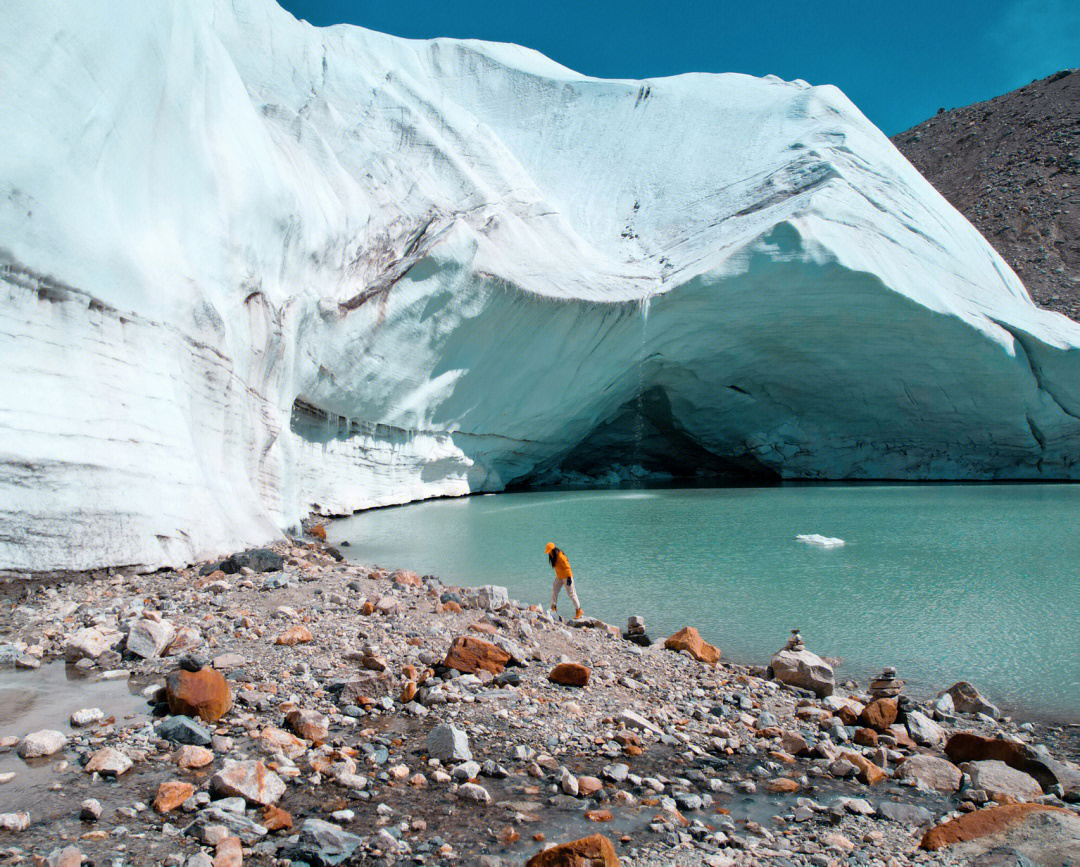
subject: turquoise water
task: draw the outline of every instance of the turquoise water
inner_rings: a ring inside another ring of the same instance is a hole
[[[642,614],[654,640],[693,624],[731,660],[764,664],[796,626],[814,652],[844,658],[837,678],[865,680],[887,664],[895,665],[917,696],[937,691],[960,679],[970,680],[1000,706],[1071,720],[1080,719],[1080,486],[1007,484],[932,485],[787,485],[775,487],[532,492],[436,501],[357,514],[331,525],[331,541],[350,540],[349,557],[363,563],[408,568],[460,585],[503,584],[520,600],[548,605],[552,575],[543,550],[551,540],[568,552],[585,612],[624,627],[627,615]],[[843,548],[823,550],[795,542],[799,533],[818,533],[847,540]],[[573,614],[564,594],[559,611]]]

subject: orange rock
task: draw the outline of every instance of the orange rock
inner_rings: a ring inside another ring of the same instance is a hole
[[[170,671],[166,677],[166,698],[170,713],[202,718],[207,722],[216,722],[232,708],[232,695],[224,676],[216,669],[205,667],[195,673],[181,669]]]
[[[416,667],[410,664],[406,664],[402,666],[401,672],[403,679],[407,681],[410,680],[414,681],[418,680],[419,673]]]
[[[797,781],[789,778],[781,777],[769,780],[765,784],[766,791],[773,793],[792,793],[798,791],[800,787]]]
[[[514,828],[507,826],[499,835],[501,841],[504,846],[508,846],[520,840],[520,835]]]
[[[464,673],[475,673],[480,670],[485,670],[494,675],[500,674],[511,658],[508,653],[490,642],[470,636],[459,636],[453,643],[443,663],[445,667],[454,669]]]
[[[417,685],[415,681],[410,680],[405,683],[399,700],[402,704],[406,704],[410,702],[415,698],[417,691]]]
[[[643,748],[633,744],[628,744],[623,747],[623,751],[627,756],[636,757],[643,754]]]
[[[300,643],[308,643],[312,641],[313,637],[310,631],[304,625],[295,625],[276,637],[275,642],[276,645],[289,646],[294,646]]]
[[[598,810],[594,810],[586,811],[585,816],[589,821],[598,822],[605,822],[612,821],[613,817],[612,813],[606,809],[600,809]]]
[[[619,867],[620,863],[611,840],[599,833],[578,840],[557,845],[539,852],[526,862],[526,867]]]
[[[359,611],[360,614],[364,616],[369,616],[374,613],[375,607],[373,603],[369,600],[364,602]]]
[[[241,840],[234,836],[228,836],[221,840],[216,847],[213,867],[242,867],[243,859]]]
[[[686,627],[666,639],[664,647],[675,651],[687,650],[696,660],[710,664],[716,664],[719,660],[721,655],[719,649],[703,640],[697,630],[692,627]]]
[[[417,573],[407,570],[397,570],[389,576],[393,583],[399,586],[422,586],[423,582]]]
[[[836,711],[836,715],[845,726],[854,726],[858,723],[859,715],[855,709],[849,705],[843,705]]]
[[[863,726],[873,729],[880,733],[885,733],[896,720],[898,711],[897,698],[879,698],[866,705],[859,719]]]
[[[186,800],[194,795],[195,789],[192,784],[181,781],[168,781],[160,783],[153,805],[159,813],[167,813],[178,807]]]
[[[953,820],[930,829],[922,838],[920,848],[931,851],[937,850],[957,843],[978,839],[999,832],[1023,820],[1033,813],[1044,811],[1058,811],[1075,816],[1071,811],[1048,805],[1028,803],[993,807],[977,810]]]
[[[285,721],[298,736],[318,744],[324,743],[328,736],[328,730],[329,720],[325,715],[317,711],[297,708],[287,714]]]
[[[463,609],[460,604],[452,600],[451,600],[441,604],[441,612],[458,613],[463,613]]]
[[[579,687],[583,687],[587,685],[590,675],[590,668],[578,663],[561,663],[551,670],[548,676],[548,680],[557,684]]]
[[[325,528],[323,525],[314,525],[309,529],[308,534],[314,538],[318,539],[325,542],[327,540],[327,536]]]
[[[281,808],[274,805],[268,805],[263,809],[261,819],[263,825],[268,831],[289,830],[293,827],[293,818],[289,812]]]
[[[868,785],[875,785],[887,778],[886,772],[861,754],[849,750],[841,751],[840,756],[850,762],[858,768],[858,779]]]
[[[858,728],[854,734],[853,739],[857,745],[869,747],[874,747],[878,745],[878,736],[877,732],[870,728]]]
[[[584,798],[592,797],[603,789],[603,784],[600,779],[593,776],[584,775],[577,778],[579,790],[579,795]]]

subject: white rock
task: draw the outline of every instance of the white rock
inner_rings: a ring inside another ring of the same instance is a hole
[[[459,787],[456,794],[461,799],[474,801],[486,804],[490,802],[490,795],[484,787],[473,783],[465,783]]]
[[[796,541],[815,547],[827,549],[841,547],[845,545],[845,540],[834,537],[829,537],[818,534],[797,534]]]
[[[63,733],[55,730],[42,730],[26,736],[19,744],[16,751],[21,758],[28,759],[50,756],[61,750],[67,745],[68,739]]]
[[[636,712],[630,709],[623,709],[618,716],[618,720],[628,727],[660,734],[660,729]]]
[[[133,763],[129,757],[115,748],[105,747],[95,752],[84,767],[84,771],[88,773],[98,773],[104,776],[120,776],[131,768]]]
[[[835,677],[832,667],[814,653],[804,649],[800,651],[792,650],[781,650],[772,657],[771,666],[775,678],[783,683],[812,691],[820,697],[830,696],[835,689]]]
[[[117,630],[101,626],[81,628],[65,641],[65,661],[70,662],[75,662],[83,658],[96,659],[103,653],[117,646],[122,639],[121,633]]]
[[[70,722],[73,727],[83,727],[91,725],[103,719],[105,715],[101,709],[97,708],[85,708],[73,712],[70,717]]]
[[[995,760],[985,760],[966,763],[960,769],[971,776],[971,788],[984,790],[992,797],[996,795],[1008,796],[1027,801],[1033,800],[1042,796],[1043,792],[1038,782],[1028,774],[1013,768],[1003,762]]]
[[[28,813],[24,812],[16,812],[12,813],[0,813],[0,830],[13,831],[23,831],[29,828],[30,822],[30,817]]]

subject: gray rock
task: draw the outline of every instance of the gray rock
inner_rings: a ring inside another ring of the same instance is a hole
[[[906,726],[911,737],[916,743],[924,746],[935,747],[939,746],[945,739],[945,731],[924,714],[918,711],[908,711],[906,718]]]
[[[896,774],[899,779],[922,785],[946,794],[952,794],[959,789],[963,774],[960,769],[947,760],[934,756],[919,754],[907,758],[900,766]]]
[[[952,699],[955,709],[961,713],[984,714],[994,719],[998,719],[1001,715],[999,709],[983,697],[973,685],[965,681],[960,681],[938,695],[939,700],[946,693]]]
[[[70,717],[70,724],[74,727],[85,727],[104,719],[104,714],[102,710],[98,708],[85,708],[73,712]]]
[[[1036,867],[1034,862],[1021,853],[1010,847],[999,847],[975,858],[971,863],[971,867]]]
[[[168,646],[175,636],[176,632],[174,626],[167,620],[155,621],[140,616],[131,624],[126,643],[126,649],[131,653],[145,659],[158,658]]]
[[[94,822],[98,820],[102,813],[102,807],[100,803],[97,799],[90,798],[83,801],[80,807],[80,819],[89,822]]]
[[[284,568],[284,561],[281,556],[268,549],[254,549],[233,555],[220,563],[217,567],[226,574],[235,574],[245,567],[249,568],[256,572],[278,572]]]
[[[65,641],[65,660],[70,663],[86,658],[96,660],[104,653],[117,647],[124,638],[118,630],[102,626],[82,628]]]
[[[487,610],[498,610],[508,605],[509,601],[508,591],[506,587],[494,585],[484,585],[477,592],[477,602],[479,608]]]
[[[477,777],[481,771],[481,767],[476,761],[467,761],[455,767],[451,773],[452,778],[461,781],[466,781]]]
[[[465,732],[451,725],[438,725],[428,733],[426,740],[426,748],[430,756],[444,762],[456,762],[471,761],[473,757],[469,747],[469,741]]]
[[[835,690],[835,675],[832,667],[814,653],[805,650],[782,650],[773,656],[770,667],[776,680],[789,685],[812,691],[820,698],[830,696]]]
[[[1042,788],[1033,777],[1009,766],[1003,762],[994,760],[983,760],[963,764],[960,769],[971,777],[971,788],[985,790],[990,796],[999,795],[1009,796],[1030,801],[1042,796]]]
[[[887,802],[879,803],[877,813],[879,817],[908,826],[918,827],[929,824],[934,820],[933,814],[927,809],[921,806],[897,802]]]
[[[165,720],[156,727],[155,732],[160,738],[183,744],[202,746],[209,746],[212,741],[211,736],[208,731],[189,717],[181,715],[176,715]]]
[[[221,809],[215,805],[202,809],[198,814],[194,822],[185,830],[186,834],[202,839],[204,830],[208,827],[215,826],[223,826],[233,835],[237,837],[246,845],[250,845],[258,841],[268,833],[265,827],[243,815]]]

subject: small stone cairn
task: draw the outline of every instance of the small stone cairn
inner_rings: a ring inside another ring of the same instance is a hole
[[[649,647],[652,643],[645,631],[645,622],[643,617],[639,616],[629,616],[626,630],[623,635],[624,639],[632,642],[642,647]]]
[[[784,650],[796,652],[804,651],[806,648],[799,629],[797,628],[791,630],[791,634],[785,645]]]
[[[898,679],[895,667],[886,666],[880,675],[871,682],[869,691],[874,699],[883,698],[894,698],[899,696],[905,685],[903,680]]]

